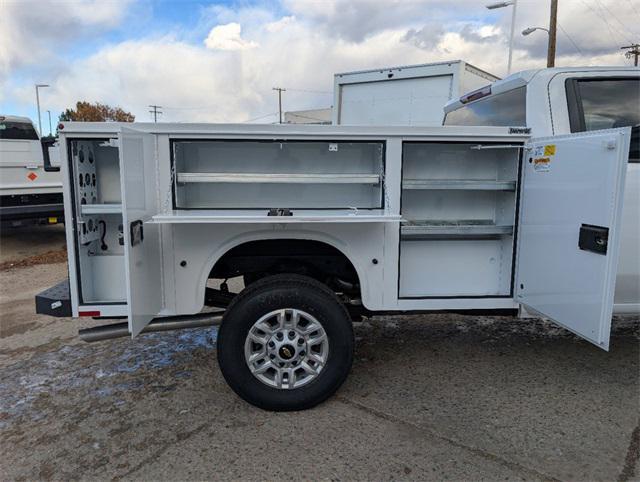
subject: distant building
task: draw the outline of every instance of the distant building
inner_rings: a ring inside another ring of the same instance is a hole
[[[284,123],[291,124],[331,124],[332,120],[332,107],[327,108],[284,112]]]

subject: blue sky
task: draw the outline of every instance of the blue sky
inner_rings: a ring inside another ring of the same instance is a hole
[[[0,5],[0,113],[36,117],[34,83],[46,83],[52,86],[42,90],[43,125],[47,127],[46,110],[51,110],[55,122],[60,112],[80,100],[97,101],[120,106],[134,113],[140,121],[150,120],[147,104],[164,105],[163,121],[242,122],[259,116],[262,123],[274,121],[277,100],[271,88],[276,85],[289,88],[284,97],[285,110],[327,107],[332,104],[333,74],[342,71],[460,59],[501,76],[505,73],[511,7],[490,11],[479,0],[301,0],[218,2],[151,0],[20,0],[4,0]],[[561,0],[559,14],[558,65],[628,65],[630,61],[622,56],[618,47],[640,37],[640,0]],[[518,0],[514,70],[544,67],[547,35],[541,31],[524,38],[519,31],[530,26],[546,26],[548,19],[548,1]]]

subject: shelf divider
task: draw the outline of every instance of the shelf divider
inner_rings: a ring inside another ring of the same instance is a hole
[[[493,221],[477,220],[461,220],[459,221],[406,221],[402,223],[401,230],[401,235],[402,239],[418,239],[435,236],[440,237],[446,236],[457,237],[492,236],[513,235],[513,225],[495,225]]]
[[[515,181],[478,180],[451,179],[404,179],[402,182],[402,188],[405,190],[485,190],[508,191],[515,191],[516,185]]]
[[[271,183],[294,184],[304,183],[311,184],[363,184],[378,185],[380,182],[380,175],[376,174],[318,174],[286,173],[279,174],[269,173],[178,173],[177,178],[178,183]]]

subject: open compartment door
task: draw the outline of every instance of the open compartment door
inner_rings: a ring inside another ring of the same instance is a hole
[[[121,181],[123,209],[123,232],[124,236],[129,330],[132,336],[138,335],[148,323],[159,314],[163,307],[160,234],[158,225],[144,223],[158,212],[157,183],[157,174],[154,136],[122,127],[119,136]]]
[[[629,149],[630,129],[612,129],[608,130],[531,140],[524,152],[517,256],[516,299],[528,309],[550,319],[603,349],[608,350],[610,333],[614,289],[618,258],[623,192]]]

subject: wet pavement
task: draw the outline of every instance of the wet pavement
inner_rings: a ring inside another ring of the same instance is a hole
[[[76,338],[77,329],[105,322],[92,320],[61,320],[33,314],[33,294],[66,275],[64,263],[7,270],[0,273],[0,480],[66,479],[200,480],[205,479],[283,479],[382,480],[386,479],[473,480],[638,480],[640,381],[639,319],[615,319],[610,353],[603,352],[559,328],[540,320],[444,315],[376,318],[356,325],[357,351],[352,373],[337,395],[314,410],[294,413],[268,413],[245,404],[226,386],[217,366],[215,348],[216,328],[149,334],[133,340],[122,339],[86,344]]]

